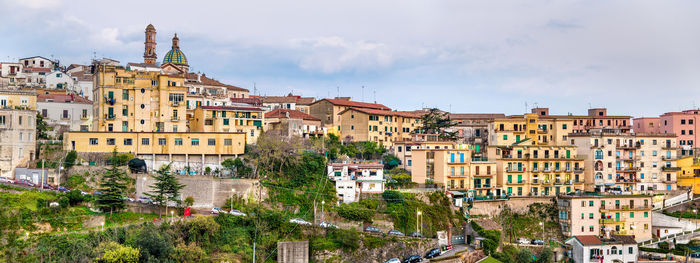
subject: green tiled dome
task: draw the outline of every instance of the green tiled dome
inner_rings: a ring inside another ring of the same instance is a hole
[[[163,60],[163,64],[172,63],[172,64],[181,65],[188,65],[188,63],[187,58],[186,58],[184,53],[178,48],[174,48],[167,52]]]

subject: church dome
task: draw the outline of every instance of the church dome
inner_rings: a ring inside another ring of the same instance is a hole
[[[166,53],[163,60],[163,64],[172,63],[172,64],[181,65],[188,65],[188,63],[187,59],[184,53],[178,48],[174,48],[176,49],[172,49]]]
[[[184,53],[179,49],[179,39],[176,34],[175,34],[172,41],[172,49],[166,53],[163,60],[163,64],[171,63],[177,65],[188,65],[188,63],[187,58],[186,58]]]

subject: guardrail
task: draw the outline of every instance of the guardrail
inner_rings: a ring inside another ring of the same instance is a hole
[[[688,235],[695,236],[696,236],[700,235],[700,229],[694,229],[696,230],[689,231],[685,231],[678,233],[670,235],[665,236],[660,238],[656,238],[642,242],[638,243],[639,246],[648,246],[652,245],[672,239],[676,239],[679,237],[684,237]]]

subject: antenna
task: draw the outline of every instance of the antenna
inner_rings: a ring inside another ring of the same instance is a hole
[[[588,106],[589,104],[589,109],[592,109],[592,105],[589,101]]]
[[[337,97],[340,97],[339,90],[339,86],[337,86]]]
[[[361,101],[364,102],[364,84],[362,87],[362,92],[361,95],[362,93],[361,97]]]
[[[374,98],[373,98],[375,105],[377,103],[376,100],[376,91],[377,90],[373,91],[374,95]]]
[[[529,111],[528,110],[528,104],[526,100],[525,102],[525,112]]]

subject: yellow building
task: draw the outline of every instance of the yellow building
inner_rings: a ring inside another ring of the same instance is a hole
[[[36,102],[37,94],[33,91],[7,90],[0,90],[0,176],[8,178],[14,178],[16,167],[27,167],[29,163],[33,160],[34,153],[36,146],[36,117],[37,113]]]
[[[221,162],[227,158],[235,158],[239,155],[244,153],[245,143],[245,134],[236,132],[98,132],[75,132],[65,133],[63,141],[65,150],[72,150],[82,153],[110,153],[116,149],[119,152],[131,152],[138,158],[144,159],[156,169],[162,165],[172,163],[176,163],[173,168],[177,169],[188,166],[197,171],[202,170],[206,167],[219,167]]]
[[[336,130],[331,127],[332,125],[340,131],[340,119],[341,117],[339,113],[349,108],[360,108],[382,110],[391,110],[390,108],[381,104],[371,103],[352,101],[348,98],[337,98],[335,99],[324,99],[315,101],[309,104],[309,111],[308,113],[321,120],[323,127],[328,128],[328,131],[335,133]]]
[[[390,147],[394,142],[412,140],[411,134],[420,126],[421,116],[411,112],[407,112],[384,110],[361,108],[349,108],[339,113],[340,117],[340,132],[343,140],[348,139],[355,142],[360,141],[371,141],[383,144]]]
[[[678,179],[677,186],[680,187],[688,187],[692,189],[694,194],[700,194],[700,160],[696,159],[692,156],[688,156],[677,160],[676,165],[682,170],[676,174]]]
[[[554,196],[561,193],[568,193],[584,189],[584,158],[577,156],[576,146],[568,145],[567,136],[570,131],[573,120],[562,118],[539,118],[537,114],[530,113],[523,115],[518,115],[495,119],[489,126],[489,137],[488,155],[489,160],[496,160],[498,164],[498,170],[497,183],[500,188],[496,190],[497,195],[524,196]]]
[[[246,142],[253,145],[257,140],[258,136],[263,132],[262,127],[264,120],[263,108],[253,107],[221,106],[203,106],[195,109],[193,118],[190,121],[190,131],[195,132],[238,132],[246,134]]]
[[[179,132],[186,131],[187,126],[186,111],[186,105],[187,89],[184,85],[184,77],[177,75],[171,75],[163,74],[159,71],[150,71],[128,70],[118,66],[111,66],[99,65],[95,71],[93,94],[93,129],[97,131],[148,132]]]
[[[634,235],[636,241],[646,240],[651,239],[653,234],[652,223],[652,197],[649,195],[564,195],[558,198],[559,220],[562,232],[566,236],[577,236],[586,235],[605,236],[606,231],[616,235]]]
[[[447,191],[463,191],[468,192],[468,197],[479,197],[494,196],[496,189],[496,175],[497,169],[496,162],[486,160],[485,158],[471,158],[472,150],[470,146],[464,145],[455,145],[449,149],[439,148],[424,148],[411,150],[413,163],[411,173],[413,182],[420,184],[433,183]]]

